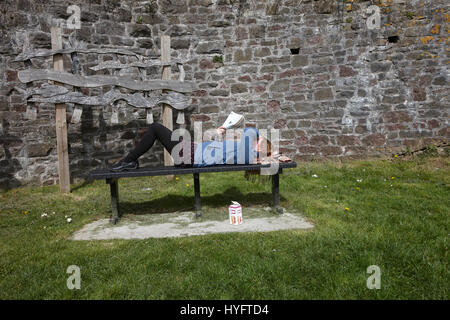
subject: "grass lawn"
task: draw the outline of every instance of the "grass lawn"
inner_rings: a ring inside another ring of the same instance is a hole
[[[387,299],[449,299],[449,236],[450,178],[448,157],[422,158],[407,159],[300,163],[298,168],[286,170],[280,178],[281,202],[283,207],[300,212],[316,227],[310,230],[295,230],[264,233],[233,233],[165,239],[96,241],[71,241],[70,236],[84,225],[97,219],[110,217],[109,186],[102,181],[73,185],[69,195],[60,194],[58,186],[17,188],[0,194],[0,299]],[[193,183],[191,174],[172,181],[164,177],[125,179],[120,181],[121,210],[126,215],[193,210]],[[232,199],[238,201],[244,206],[244,224],[246,207],[266,206],[271,197],[269,184],[257,184],[244,180],[242,173],[214,173],[201,175],[202,196],[204,212],[222,209],[226,218],[226,208]],[[65,284],[69,275],[65,272],[70,264],[81,267],[81,290],[69,290]],[[369,265],[378,265],[381,270],[381,290],[369,290],[366,286]]]

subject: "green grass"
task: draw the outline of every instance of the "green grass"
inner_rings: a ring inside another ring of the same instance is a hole
[[[76,242],[69,239],[73,233],[87,223],[110,216],[109,186],[103,181],[73,185],[71,195],[60,194],[58,186],[19,188],[0,194],[0,299],[264,299],[449,299],[448,249],[450,192],[449,158],[416,158],[412,160],[380,160],[300,163],[297,169],[285,170],[280,180],[282,206],[302,213],[316,227],[307,231],[296,230],[259,233],[231,233],[168,239],[93,241]],[[121,209],[125,216],[193,209],[193,194],[192,177],[187,175],[171,182],[167,177],[123,179],[119,184]],[[226,206],[235,199],[245,207],[266,206],[270,198],[270,184],[255,184],[244,180],[242,173],[205,174],[201,176],[203,210],[215,212],[212,218],[223,212],[226,219]],[[81,290],[69,290],[66,286],[68,265],[78,265],[81,269]],[[367,290],[367,267],[371,265],[379,265],[382,273],[380,290]],[[71,223],[66,222],[66,216],[73,218]]]

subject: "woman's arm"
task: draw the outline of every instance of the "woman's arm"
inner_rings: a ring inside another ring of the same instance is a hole
[[[219,136],[221,136],[226,132],[226,128],[222,126],[218,128],[217,131]]]

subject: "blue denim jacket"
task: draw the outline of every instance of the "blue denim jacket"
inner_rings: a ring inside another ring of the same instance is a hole
[[[258,130],[254,128],[245,128],[242,134],[240,142],[230,141],[217,141],[203,142],[197,145],[194,155],[194,167],[200,167],[224,164],[249,164],[256,163],[257,152],[253,147],[255,139],[257,140],[259,136]]]

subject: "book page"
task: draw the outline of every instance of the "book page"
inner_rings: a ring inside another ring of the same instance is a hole
[[[232,111],[225,121],[222,126],[223,127],[227,129],[229,129],[240,124],[243,120],[244,119],[243,115],[238,114]]]

